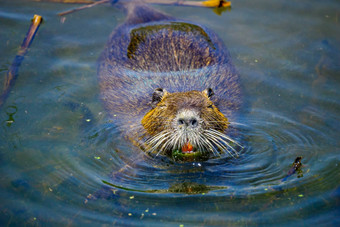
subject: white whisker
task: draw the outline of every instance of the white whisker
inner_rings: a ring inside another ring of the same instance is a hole
[[[171,132],[168,131],[162,132],[148,139],[146,142],[151,148],[148,152],[151,153],[153,152],[161,146],[164,142],[165,141],[169,141],[168,139]]]
[[[212,133],[220,137],[222,137],[226,139],[235,144],[243,149],[244,147],[234,140],[232,139],[228,136],[218,131],[213,129],[211,129],[207,130],[211,133]]]
[[[236,122],[229,122],[230,125],[240,126],[249,127],[245,124]]]
[[[211,145],[211,143],[207,138],[203,137],[201,137],[208,146],[207,148],[211,151],[212,151],[215,157],[220,156],[219,153],[213,145],[212,143]]]
[[[228,146],[236,155],[237,157],[238,155],[238,154],[234,148],[229,145],[227,141],[224,141],[220,138],[219,138],[212,134],[207,133],[207,134],[211,140],[213,140],[218,147],[224,152],[226,152],[232,156],[234,158],[236,157],[228,150]],[[224,143],[220,142],[223,141]]]

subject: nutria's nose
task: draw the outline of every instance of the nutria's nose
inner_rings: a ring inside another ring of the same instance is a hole
[[[192,127],[197,127],[198,125],[198,120],[195,118],[179,118],[178,121],[178,125],[182,125],[187,127],[191,126]]]
[[[177,127],[184,129],[187,128],[195,129],[199,127],[200,125],[200,118],[198,112],[194,110],[188,109],[181,109],[177,114],[176,119],[177,123]]]

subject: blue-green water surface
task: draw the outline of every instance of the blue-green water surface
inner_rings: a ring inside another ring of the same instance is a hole
[[[204,25],[217,33],[224,41],[240,74],[246,103],[242,116],[234,125],[242,135],[243,150],[238,158],[222,157],[199,163],[176,164],[163,159],[143,156],[140,150],[124,142],[117,127],[111,124],[100,102],[96,76],[97,60],[112,30],[125,19],[125,15],[120,10],[107,4],[71,14],[63,18],[56,14],[79,5],[21,0],[1,0],[0,5],[0,85],[4,83],[6,73],[24,38],[34,13],[43,16],[44,20],[19,70],[19,77],[0,113],[0,226],[227,226],[308,226],[312,225],[331,226],[340,226],[340,23],[340,4],[338,0],[298,0],[254,1],[238,0],[232,1],[233,8],[219,16],[210,9],[174,6],[153,6],[173,16]],[[298,172],[286,178],[292,163],[297,156],[302,156],[303,165]],[[199,189],[180,191],[175,188],[187,185],[199,185]]]

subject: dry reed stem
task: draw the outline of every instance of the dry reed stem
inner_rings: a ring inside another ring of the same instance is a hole
[[[33,19],[25,38],[11,65],[7,73],[4,85],[3,91],[0,97],[0,107],[2,106],[8,96],[11,89],[14,85],[16,78],[17,80],[18,74],[18,70],[33,40],[35,35],[37,32],[39,27],[42,22],[42,17],[39,15],[34,15]]]

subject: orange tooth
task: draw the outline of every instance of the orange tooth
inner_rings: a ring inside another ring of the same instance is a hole
[[[186,144],[182,146],[182,152],[188,152],[193,151],[193,146],[189,143],[191,142],[187,142]]]

